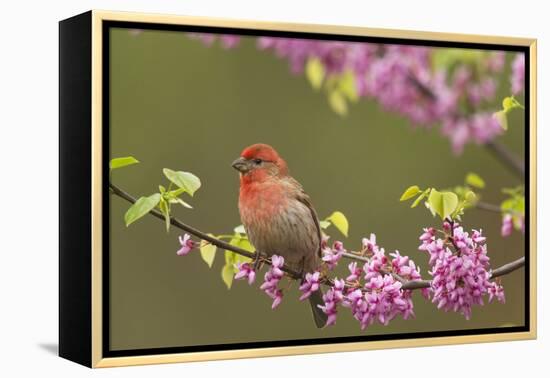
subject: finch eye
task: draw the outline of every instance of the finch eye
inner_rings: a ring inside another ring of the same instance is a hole
[[[254,163],[257,165],[260,165],[262,162],[262,160],[260,159],[254,159]]]

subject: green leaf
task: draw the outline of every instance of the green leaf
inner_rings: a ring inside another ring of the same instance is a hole
[[[338,91],[331,91],[328,98],[330,107],[331,107],[334,112],[341,116],[345,116],[347,113],[348,109],[346,101],[343,95]]]
[[[230,241],[229,244],[240,248],[249,251],[253,252],[254,248],[250,242],[247,237],[243,237],[240,233],[236,233]],[[230,251],[226,251],[226,253],[230,253],[234,255],[233,258],[236,262],[243,262],[250,261],[251,259],[247,257],[236,254]]]
[[[523,194],[524,190],[522,186],[517,186],[519,187],[511,188],[504,188],[502,189],[502,193],[512,196],[523,196]]]
[[[186,208],[190,209],[194,208],[191,205],[179,198],[174,198],[174,202],[175,201],[180,204]]]
[[[174,197],[177,197],[182,194],[186,192],[186,189],[184,188],[180,188],[175,190],[170,191],[170,195]]]
[[[163,172],[164,174],[169,180],[180,188],[183,189],[192,196],[200,187],[201,183],[199,178],[191,173],[187,172],[175,171],[164,167]]]
[[[331,222],[346,238],[348,236],[349,224],[347,219],[343,213],[339,211],[335,211],[328,217],[324,220]]]
[[[126,212],[124,217],[126,225],[127,226],[139,219],[152,210],[160,202],[161,196],[158,192],[148,197],[140,197]]]
[[[500,125],[503,130],[508,130],[508,120],[507,115],[505,111],[500,111],[493,113],[493,118],[495,118]]]
[[[339,83],[339,88],[342,94],[349,100],[353,102],[358,101],[359,97],[357,93],[355,81],[355,76],[352,70],[347,70],[341,77]]]
[[[428,198],[428,202],[431,209],[443,219],[447,218],[450,215],[454,212],[457,207],[458,203],[458,197],[455,193],[451,192],[440,192],[434,189],[432,189]]]
[[[325,76],[325,70],[323,65],[318,58],[309,58],[306,64],[305,70],[306,76],[310,83],[314,89],[318,90],[320,89]]]
[[[414,208],[430,193],[431,189],[432,188],[429,188],[425,190],[420,194],[421,195],[417,197],[413,203],[412,202],[411,208]]]
[[[524,106],[520,103],[512,96],[508,97],[505,97],[502,102],[503,112],[507,113],[514,109],[519,108],[524,108]]]
[[[503,111],[508,112],[514,108],[515,106],[515,104],[512,97],[505,97],[502,102]]]
[[[414,185],[415,186],[410,186],[410,187],[406,189],[400,198],[400,201],[404,201],[414,197],[415,196],[422,191],[420,189],[418,186]]]
[[[324,229],[328,228],[331,224],[332,223],[326,220],[321,220],[319,223],[321,228]]]
[[[235,273],[237,273],[237,268],[234,266],[242,262],[249,262],[251,259],[226,250],[225,253],[225,264],[221,271],[222,279],[229,290],[232,284],[233,278]],[[231,244],[239,246],[244,249],[250,250],[251,246],[247,239],[239,238],[234,238],[231,243]],[[234,243],[234,239],[236,242]]]
[[[233,266],[226,263],[223,267],[221,273],[222,279],[225,284],[226,285],[228,290],[231,289],[232,284],[234,275],[235,274]]]
[[[477,197],[476,194],[472,191],[468,191],[465,195],[464,197],[466,202],[470,203],[474,203],[475,202]]]
[[[110,160],[110,164],[109,165],[111,170],[116,169],[135,164],[139,163],[139,161],[133,157],[132,156],[128,156],[128,157],[115,158]]]
[[[242,225],[242,224],[234,228],[234,232],[240,234],[246,234],[246,231],[244,225]]]
[[[162,196],[159,204],[159,208],[161,212],[164,216],[165,217],[165,221],[166,231],[169,232],[170,226],[170,208],[167,202],[163,197]]]
[[[216,246],[204,240],[201,240],[200,247],[200,251],[202,259],[206,262],[210,269],[211,268],[213,264],[217,249]],[[210,234],[208,235],[212,236],[214,235]]]
[[[465,179],[466,184],[476,188],[482,189],[486,186],[484,181],[480,176],[475,173],[469,172],[471,173],[468,173]]]

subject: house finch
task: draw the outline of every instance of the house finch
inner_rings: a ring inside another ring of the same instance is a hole
[[[239,206],[240,216],[250,241],[258,251],[269,256],[276,254],[284,257],[286,264],[291,268],[302,273],[315,271],[319,267],[321,260],[321,232],[317,215],[300,183],[289,175],[287,164],[271,146],[264,144],[255,144],[244,149],[240,157],[233,162],[232,166],[240,172],[240,185]],[[315,323],[320,328],[326,324],[327,316],[318,306],[323,304],[322,293],[319,289],[309,297]]]

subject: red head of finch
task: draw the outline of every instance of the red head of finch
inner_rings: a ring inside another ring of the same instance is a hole
[[[317,216],[308,196],[304,191],[300,183],[290,176],[287,164],[280,156],[274,148],[266,144],[254,144],[244,149],[239,158],[234,161],[232,165],[240,174],[239,208],[241,219],[251,243],[259,251],[269,256],[276,254],[284,257],[287,265],[297,271],[306,272],[312,272],[319,267],[321,260],[321,233]],[[323,304],[321,291],[316,291],[309,297],[316,325],[320,327],[325,325],[327,317],[317,305]]]

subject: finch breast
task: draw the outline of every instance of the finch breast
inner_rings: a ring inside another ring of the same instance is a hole
[[[318,229],[310,209],[303,203],[292,196],[292,191],[283,190],[279,187],[263,184],[257,184],[240,195],[239,208],[242,222],[246,229],[250,241],[257,250],[270,256],[274,254],[281,255],[292,268],[309,272],[315,270],[319,263],[318,251],[320,243]]]

